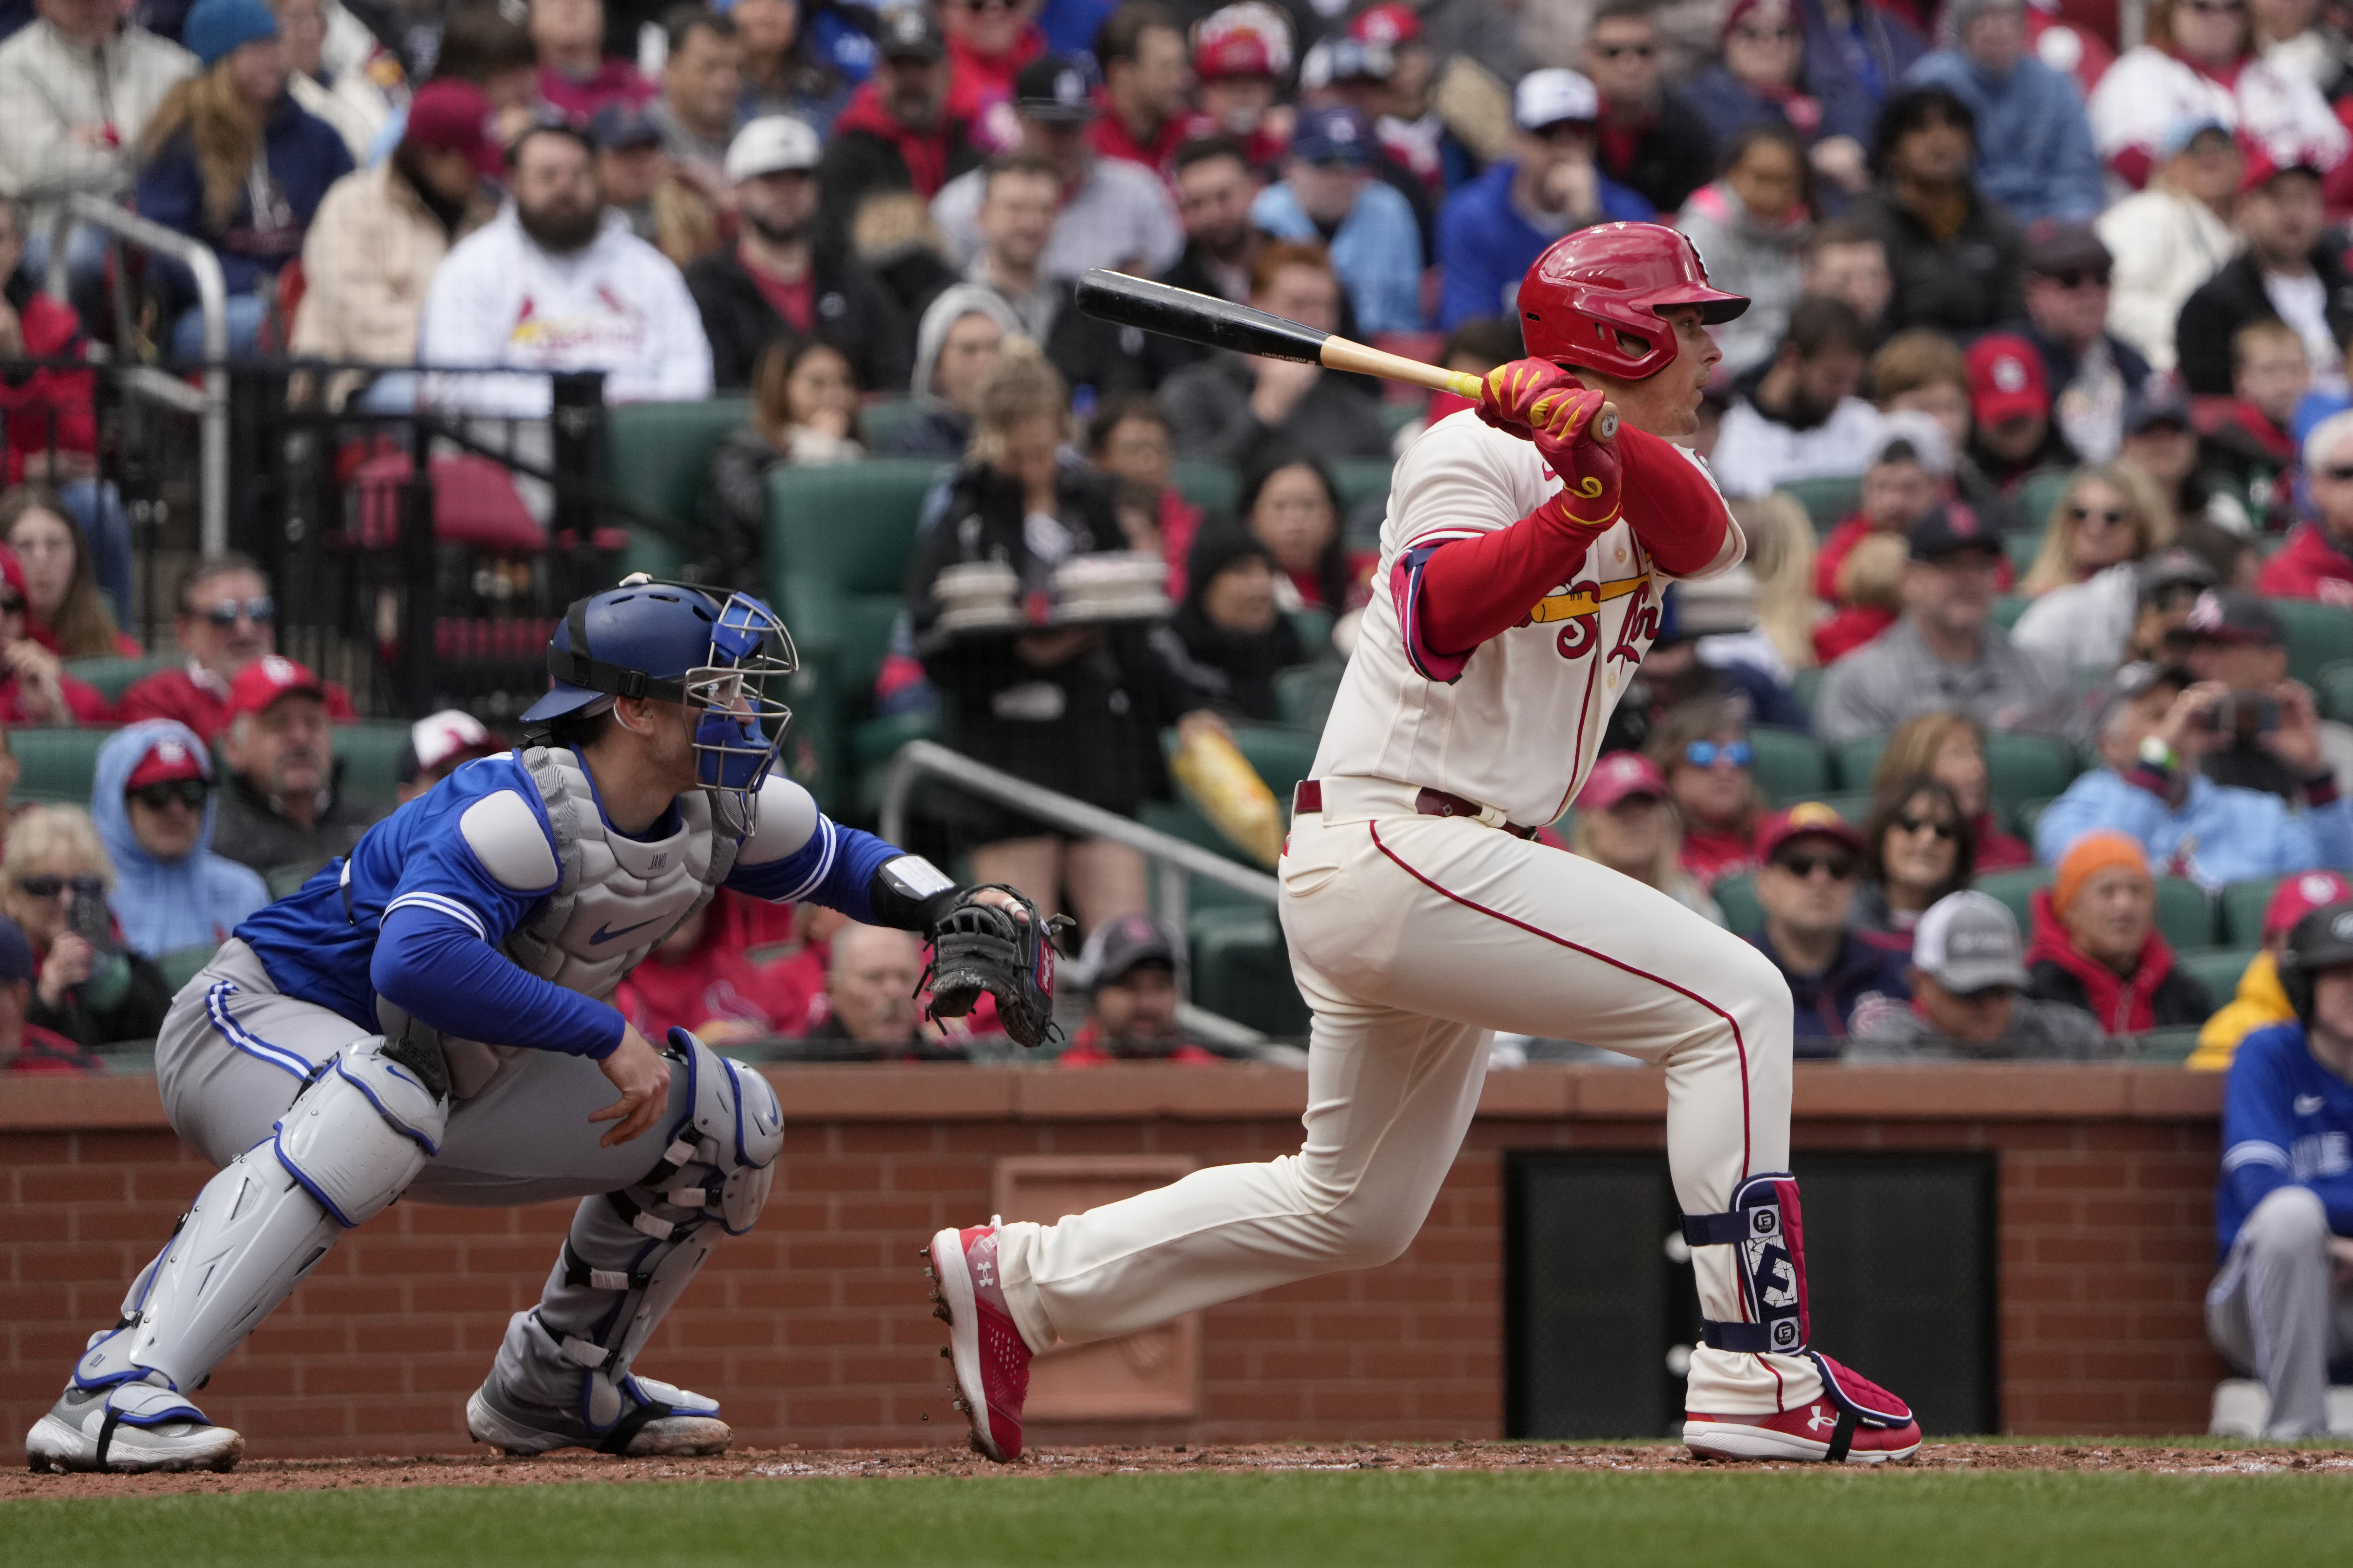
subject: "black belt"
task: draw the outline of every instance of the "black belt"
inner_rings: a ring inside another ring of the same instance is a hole
[[[1482,817],[1484,809],[1478,803],[1450,793],[1424,787],[1419,790],[1414,802],[1417,814],[1443,817]],[[1320,780],[1302,780],[1294,790],[1294,815],[1323,812],[1323,796]],[[1499,825],[1503,830],[1522,839],[1535,840],[1539,831],[1534,827],[1524,827],[1507,821]]]

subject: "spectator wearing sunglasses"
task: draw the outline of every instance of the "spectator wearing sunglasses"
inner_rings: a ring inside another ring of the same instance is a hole
[[[1750,869],[1754,863],[1754,839],[1765,801],[1751,771],[1755,752],[1735,708],[1719,696],[1694,699],[1667,710],[1643,749],[1664,777],[1683,833],[1680,865],[1705,889],[1725,876]]]
[[[15,552],[0,544],[0,723],[22,727],[61,726],[106,722],[111,715],[108,703],[97,690],[64,672],[58,655],[41,644],[31,633],[31,604],[25,570]]]
[[[2086,1010],[2110,1036],[2137,1035],[2154,1028],[2202,1025],[2215,1009],[2204,984],[2176,965],[2175,954],[2156,925],[2157,884],[2142,845],[2128,835],[2103,829],[2079,838],[2054,868],[2053,884],[2032,894],[2032,936],[2027,954],[2031,995]]]
[[[216,853],[265,874],[298,867],[312,872],[350,849],[384,813],[344,794],[333,751],[325,683],[299,662],[271,654],[248,664],[231,685],[222,752],[228,770],[216,825]]]
[[[150,719],[172,719],[185,725],[208,745],[227,726],[231,683],[250,663],[274,651],[274,604],[268,578],[249,557],[230,552],[199,561],[184,574],[175,593],[174,633],[180,647],[188,657],[185,667],[147,676],[123,691],[115,716],[127,723]],[[340,686],[331,683],[324,688],[329,718],[341,723],[354,717],[349,700]]]
[[[0,917],[0,1073],[58,1076],[103,1076],[104,1064],[75,1040],[28,1022],[26,1017],[37,969],[29,942],[14,922]]]
[[[2053,403],[2053,424],[2072,452],[2084,462],[2105,462],[2121,448],[2126,404],[2147,388],[2151,367],[2137,349],[2107,331],[2114,257],[2089,223],[2044,218],[2032,223],[2026,231],[2022,282],[2026,318],[2008,328],[2033,345],[2042,354]]]
[[[1808,801],[1767,817],[1757,834],[1755,891],[1766,915],[1763,929],[1746,935],[1780,971],[1789,985],[1795,1007],[1796,1056],[1836,1058],[1859,1013],[1867,1007],[1905,1003],[1910,996],[1903,955],[1862,939],[1850,928],[1863,847],[1863,839],[1828,805]]]
[[[111,900],[117,921],[130,948],[150,955],[217,946],[241,921],[270,901],[264,883],[256,871],[211,853],[216,803],[212,757],[193,731],[173,721],[149,721],[127,727],[110,740],[98,753],[90,814],[118,875]]]
[[[152,960],[128,947],[108,904],[117,875],[89,813],[79,806],[50,805],[27,811],[10,826],[0,851],[0,911],[20,927],[33,950],[37,976],[26,1007],[26,1021],[90,1047],[155,1037],[171,1000],[172,988]]]
[[[1969,885],[1975,872],[1976,836],[1956,793],[1929,774],[1913,774],[1880,797],[1862,826],[1862,878],[1851,919],[1855,929],[1880,946],[1900,952],[1910,951],[1920,917],[1939,900]]]
[[[2096,1022],[2082,1009],[2023,994],[2030,983],[2016,920],[2003,904],[1984,893],[1961,890],[1940,900],[1920,920],[1908,975],[1914,997],[1909,1008],[1873,1009],[1859,1021],[1849,1061],[1937,1062],[2025,1058],[2103,1059],[2125,1055],[2130,1045],[2104,1037]]]
[[[2316,516],[2296,525],[2282,548],[2263,563],[2258,584],[2264,596],[2311,599],[2353,608],[2353,410],[2332,416],[2311,429],[2303,445],[2306,488]]]
[[[2141,600],[2143,567],[2170,544],[2176,521],[2152,479],[2130,464],[2114,463],[2077,470],[2053,506],[2037,556],[2021,584],[2021,591],[2036,597],[2011,632],[2017,647],[2076,674],[2105,679],[2124,660]]]
[[[1665,84],[1664,42],[1650,0],[1603,0],[1595,9],[1584,48],[1584,72],[1600,94],[1601,112],[1595,128],[1595,161],[1604,175],[1632,191],[1657,210],[1673,212],[1716,172],[1715,148],[1706,123],[1679,90]]]

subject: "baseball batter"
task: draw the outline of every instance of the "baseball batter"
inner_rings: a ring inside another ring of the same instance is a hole
[[[1736,317],[1748,301],[1711,288],[1691,242],[1665,226],[1617,223],[1579,231],[1552,246],[1527,272],[1518,300],[1529,356],[1493,372],[1478,407],[1436,424],[1398,461],[1383,532],[1378,596],[1367,615],[1280,861],[1281,914],[1298,984],[1314,1009],[1304,1145],[1295,1156],[1197,1172],[1170,1186],[1049,1225],[997,1223],[937,1234],[925,1252],[976,1447],[1000,1460],[1018,1454],[1029,1362],[1038,1350],[1113,1337],[1253,1291],[1398,1257],[1421,1226],[1476,1109],[1493,1030],[1571,1037],[1663,1065],[1669,1091],[1668,1152],[1706,1323],[1688,1373],[1685,1444],[1723,1457],[1873,1461],[1912,1455],[1920,1436],[1905,1403],[1809,1348],[1802,1223],[1788,1165],[1792,1002],[1779,973],[1752,946],[1621,874],[1531,841],[1577,794],[1614,707],[1656,633],[1662,583],[1719,574],[1741,561],[1746,544],[1702,463],[1668,438],[1689,436],[1716,352],[1704,328]],[[1624,419],[1613,437],[1599,416],[1606,396]]]
[[[866,921],[930,931],[976,921],[993,939],[1016,933],[1006,894],[967,895],[927,862],[826,818],[805,790],[771,772],[789,714],[772,696],[795,668],[788,637],[765,604],[740,594],[635,579],[572,605],[550,646],[553,689],[523,716],[539,744],[470,763],[367,833],[350,856],[248,921],[175,1000],[158,1040],[159,1089],[178,1133],[221,1168],[128,1293],[118,1322],[93,1334],[62,1396],[26,1436],[34,1468],[161,1470],[232,1467],[243,1442],[191,1402],[216,1367],[324,1258],[339,1237],[401,1197],[471,1206],[583,1197],[537,1307],[513,1315],[489,1375],[466,1407],[475,1437],[517,1454],[577,1446],[631,1455],[717,1453],[732,1437],[714,1400],[634,1373],[633,1361],[720,1237],[750,1228],[764,1205],[783,1133],[774,1091],[679,1029],[657,1050],[606,1003],[617,983],[668,932],[725,886],[774,900],[812,900]]]

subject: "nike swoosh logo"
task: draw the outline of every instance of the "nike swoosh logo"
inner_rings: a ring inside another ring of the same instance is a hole
[[[602,927],[589,938],[591,945],[599,945],[656,922],[660,917],[656,918],[623,928],[617,931]]]
[[[2294,1112],[2299,1116],[2316,1114],[2321,1110],[2325,1103],[2322,1097],[2315,1095],[2298,1095],[2294,1100]]]

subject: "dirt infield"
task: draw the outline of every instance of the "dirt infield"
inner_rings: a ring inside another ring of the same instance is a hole
[[[1461,1442],[1450,1445],[1101,1447],[1041,1449],[1008,1468],[949,1448],[881,1450],[745,1450],[710,1459],[617,1459],[577,1454],[523,1459],[482,1454],[309,1461],[252,1460],[229,1474],[63,1476],[0,1471],[0,1500],[385,1489],[809,1478],[1020,1477],[1195,1471],[1515,1471],[1653,1472],[1807,1468],[1700,1459],[1674,1444],[1584,1445]],[[2192,1475],[2299,1473],[2353,1477],[2353,1448],[2287,1449],[2179,1440],[2173,1444],[1930,1442],[1904,1469],[2121,1471]]]

